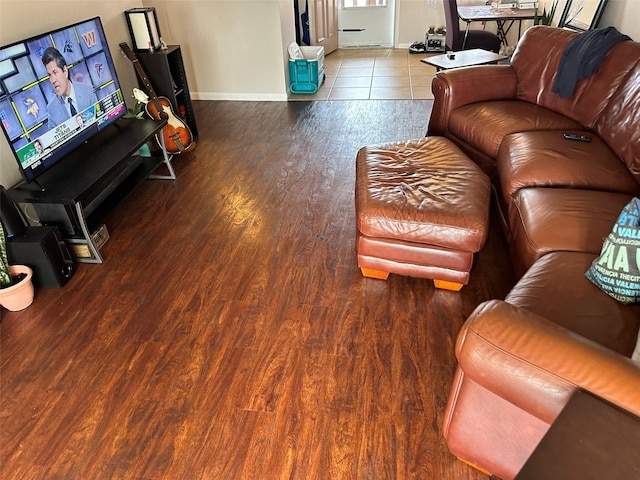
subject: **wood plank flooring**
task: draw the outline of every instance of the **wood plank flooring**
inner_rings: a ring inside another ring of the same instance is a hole
[[[504,297],[513,282],[506,247],[495,221],[487,245],[478,255],[470,283],[457,293],[434,289],[431,281],[392,275],[385,281],[362,278],[355,261],[354,160],[362,145],[420,137],[425,133],[432,102],[414,101],[245,102],[195,102],[200,137],[197,150],[174,160],[177,181],[147,180],[106,221],[111,238],[103,249],[104,265],[81,265],[64,289],[37,289],[35,303],[23,312],[3,312],[0,327],[0,478],[5,479],[213,479],[217,480],[426,479],[486,479],[448,453],[440,428],[455,366],[454,343],[461,324],[479,302]]]

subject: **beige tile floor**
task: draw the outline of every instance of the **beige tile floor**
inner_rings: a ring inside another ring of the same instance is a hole
[[[325,56],[325,81],[315,94],[289,94],[289,100],[344,100],[367,99],[432,99],[431,83],[436,72],[435,68],[419,61],[431,54],[410,54],[407,49],[379,48],[347,48],[337,50]]]

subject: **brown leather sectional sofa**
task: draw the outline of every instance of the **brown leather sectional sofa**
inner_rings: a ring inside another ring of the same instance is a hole
[[[447,407],[443,429],[450,450],[458,457],[506,480],[514,477],[576,389],[583,389],[640,416],[640,364],[631,360],[640,327],[640,304],[624,305],[609,297],[584,276],[625,204],[640,193],[640,42],[624,41],[610,49],[596,73],[576,84],[572,97],[562,98],[552,90],[563,51],[576,32],[540,26],[530,28],[519,42],[510,65],[481,66],[439,72],[432,85],[435,99],[428,135],[444,135],[455,143],[491,177],[518,282],[504,300],[491,300],[480,305],[465,323],[456,346],[458,368]],[[588,135],[590,143],[563,138],[566,132]]]

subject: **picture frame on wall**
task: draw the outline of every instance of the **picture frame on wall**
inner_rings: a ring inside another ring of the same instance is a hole
[[[608,0],[567,0],[561,17],[559,23],[559,28],[567,28],[582,32],[597,28]]]

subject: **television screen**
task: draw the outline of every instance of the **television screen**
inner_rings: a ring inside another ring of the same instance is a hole
[[[0,118],[3,131],[19,165],[24,179],[30,182],[62,159],[75,148],[100,130],[126,113],[126,107],[102,26],[101,19],[97,17],[6,46],[0,47]]]

